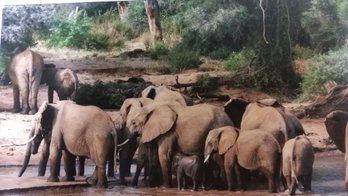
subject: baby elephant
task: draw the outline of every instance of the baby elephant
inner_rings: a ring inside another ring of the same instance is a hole
[[[312,168],[314,161],[314,153],[313,148],[311,143],[307,137],[303,135],[301,135],[287,141],[284,146],[282,151],[283,155],[282,169],[283,175],[286,180],[287,187],[289,188],[289,194],[294,196],[297,186],[299,180],[304,187],[304,191],[311,191]]]
[[[176,153],[173,159],[173,170],[177,172],[177,179],[178,189],[180,190],[184,188],[186,188],[186,177],[191,177],[193,182],[193,186],[192,190],[194,191],[198,191],[198,185],[203,182],[202,177],[203,179],[203,158],[197,155],[185,155],[181,153]]]

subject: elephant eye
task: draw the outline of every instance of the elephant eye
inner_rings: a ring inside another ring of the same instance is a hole
[[[136,125],[136,121],[134,120],[132,120],[131,123],[132,125]]]

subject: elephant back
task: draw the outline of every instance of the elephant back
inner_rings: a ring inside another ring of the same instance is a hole
[[[346,152],[345,147],[345,140],[347,128],[347,123],[348,113],[343,111],[333,111],[327,115],[324,123],[326,127],[327,132],[336,145],[340,151],[344,153]]]

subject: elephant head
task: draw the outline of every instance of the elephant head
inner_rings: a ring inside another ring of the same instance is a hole
[[[227,126],[223,127],[211,130],[208,135],[205,142],[205,147],[204,154],[205,158],[204,162],[207,162],[212,154],[216,152],[220,155],[224,155],[235,143],[237,139],[238,135],[238,134],[234,127],[230,126]]]
[[[28,165],[30,158],[31,154],[37,154],[39,146],[40,146],[42,140],[45,139],[49,140],[53,124],[54,108],[49,105],[48,102],[44,102],[40,107],[38,111],[35,115],[34,121],[29,135],[31,137],[30,138],[27,142],[27,147],[24,160],[23,165],[19,174],[19,177],[21,177]]]
[[[168,87],[164,86],[160,86],[156,87],[152,85],[150,86],[149,86],[142,91],[142,97],[144,97],[158,101],[164,101],[171,102],[173,101],[186,106],[193,105],[193,100],[189,97],[176,91],[170,90]]]
[[[326,129],[330,137],[334,142],[340,151],[344,153],[346,152],[345,145],[345,141],[347,125],[348,116],[348,112],[337,110],[330,113],[326,116],[325,123]]]
[[[134,114],[129,116],[129,120],[127,120],[127,126],[132,134],[139,135],[142,137],[140,142],[145,143],[149,142],[161,135],[171,130],[177,118],[177,114],[167,105],[163,105],[154,103],[140,108],[136,108],[133,110]]]

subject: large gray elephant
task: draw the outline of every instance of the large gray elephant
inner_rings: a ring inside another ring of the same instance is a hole
[[[274,99],[265,99],[254,103],[250,103],[246,101],[239,99],[231,98],[225,105],[225,111],[230,117],[237,128],[240,128],[241,132],[248,130],[252,130],[257,129],[262,131],[266,131],[274,136],[282,147],[288,139],[294,138],[295,136],[304,134],[304,130],[300,122],[297,117],[292,114],[288,111],[278,102]]]
[[[162,172],[164,186],[171,186],[171,164],[174,153],[179,152],[189,155],[203,155],[204,151],[205,138],[212,129],[233,124],[228,115],[224,112],[223,108],[207,104],[202,104],[191,106],[182,106],[177,103],[164,103],[154,101],[152,104],[149,104],[139,108],[134,108],[131,113],[128,114],[126,125],[129,129],[131,134],[137,134],[141,137],[140,141],[144,143],[155,144],[158,148],[157,152]],[[150,149],[150,157],[152,152]]]
[[[188,96],[179,92],[171,90],[166,86],[162,85],[163,86],[157,86],[150,85],[142,91],[142,97],[144,97],[152,99],[156,101],[176,102],[180,104],[180,105],[184,105],[188,106],[193,105],[193,100]]]
[[[11,63],[7,66],[7,70],[12,83],[13,91],[14,102],[13,107],[14,112],[20,112],[23,114],[35,114],[38,108],[37,103],[37,97],[39,89],[40,82],[42,75],[44,65],[43,58],[37,53],[28,49],[13,57]]]
[[[330,112],[326,117],[325,122],[326,129],[330,137],[334,142],[338,148],[341,152],[346,153],[348,146],[348,135],[347,133],[348,129],[347,125],[348,117],[348,112],[339,110],[338,110]],[[347,191],[348,189],[348,162],[346,159],[345,161],[345,185]]]
[[[48,85],[48,97],[49,103],[53,103],[53,95],[55,90],[59,98],[59,100],[71,100],[75,101],[76,94],[79,84],[78,78],[76,74],[73,70],[66,68],[58,69],[60,68],[56,68],[52,67],[54,68],[46,68],[43,70],[42,81]]]
[[[312,169],[314,161],[314,151],[311,143],[307,137],[303,135],[301,135],[287,141],[284,146],[282,152],[282,173],[286,181],[287,188],[289,189],[289,194],[294,195],[299,181],[303,186],[305,191],[311,191]]]
[[[233,126],[224,126],[210,131],[206,139],[205,144],[204,156],[205,158],[204,162],[207,163],[211,158],[215,163],[219,165],[221,171],[225,172],[224,173],[223,177],[226,178],[228,190],[232,190],[233,186],[233,176],[232,176],[234,169],[233,160],[235,153],[232,148],[236,141],[238,137],[238,133]],[[226,181],[223,178],[222,181]]]
[[[108,114],[99,108],[94,106],[80,106],[71,101],[61,101],[56,104],[49,104],[45,102],[40,106],[39,110],[35,115],[35,119],[34,124],[30,133],[31,138],[29,140],[25,157],[23,167],[27,166],[30,158],[30,154],[36,154],[42,139],[50,140],[49,152],[50,170],[50,174],[48,181],[52,182],[59,181],[58,175],[62,151],[64,151],[64,168],[67,175],[61,180],[66,181],[70,181],[74,180],[73,174],[71,166],[75,160],[75,156],[79,156],[91,158],[96,165],[93,175],[86,179],[88,183],[100,187],[107,187],[106,169],[105,169],[107,160],[111,157],[116,158],[117,132],[114,123]]]

